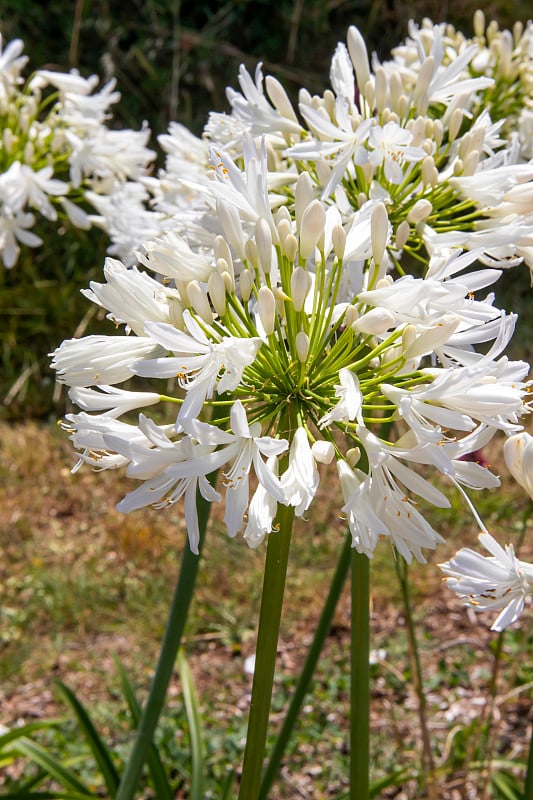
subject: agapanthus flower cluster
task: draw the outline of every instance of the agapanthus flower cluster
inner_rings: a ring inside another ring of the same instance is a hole
[[[140,246],[136,268],[108,258],[104,283],[93,282],[86,293],[123,332],[66,341],[53,354],[53,367],[81,412],[66,415],[64,424],[83,463],[102,470],[121,467],[140,484],[117,505],[120,510],[170,506],[183,498],[190,547],[198,551],[197,491],[211,503],[225,502],[225,523],[231,537],[241,532],[253,548],[275,532],[278,505],[292,506],[297,517],[308,519],[325,471],[338,484],[338,514],[348,522],[354,548],[371,558],[382,540],[406,559],[422,561],[443,539],[423,513],[424,504],[448,508],[447,485],[460,491],[482,527],[467,493],[499,486],[499,479],[485,466],[470,458],[497,434],[520,435],[528,408],[529,364],[505,356],[517,317],[497,307],[491,289],[503,267],[529,259],[533,216],[518,200],[533,188],[532,166],[525,161],[517,135],[500,135],[501,121],[492,119],[482,100],[497,78],[471,72],[473,60],[486,46],[480,41],[452,49],[446,26],[411,27],[412,39],[394,57],[406,61],[405,70],[375,63],[372,72],[362,36],[353,26],[334,54],[331,70],[332,89],[317,98],[302,90],[297,114],[280,83],[257,70],[255,80],[241,67],[241,92],[228,90],[231,114],[211,114],[204,139],[188,136],[176,125],[162,141],[168,155],[166,168],[153,192],[168,229]],[[503,549],[509,564],[497,573],[499,609],[504,576],[529,592],[529,573]],[[457,577],[466,562],[459,555],[446,574]],[[520,601],[498,621],[510,622]],[[221,476],[215,488],[208,479],[217,469]]]
[[[53,222],[68,221],[76,227],[86,229],[95,224],[109,231],[112,208],[119,214],[121,199],[125,196],[137,198],[139,209],[144,209],[150,193],[141,184],[155,153],[147,147],[150,132],[145,126],[138,131],[110,129],[107,125],[111,106],[120,99],[113,79],[97,91],[98,76],[85,78],[74,71],[67,73],[39,70],[25,80],[21,75],[28,59],[23,54],[23,42],[17,39],[7,44],[2,50],[0,37],[0,125],[2,132],[0,140],[0,253],[5,268],[14,267],[22,246],[37,247],[43,243],[38,231],[39,217]]]

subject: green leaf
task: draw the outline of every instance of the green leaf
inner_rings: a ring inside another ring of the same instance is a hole
[[[147,754],[147,763],[156,796],[159,800],[173,800],[174,795],[168,781],[166,773],[156,746],[153,742]],[[121,680],[122,690],[130,712],[134,729],[138,727],[142,712],[141,707],[137,700],[135,693],[127,675],[121,663],[115,658],[115,663]]]
[[[27,757],[43,769],[48,775],[54,779],[64,787],[71,790],[78,796],[94,796],[92,792],[78,780],[74,774],[65,768],[59,760],[49,754],[46,750],[36,743],[29,739],[21,738],[11,745],[13,751]]]
[[[99,768],[108,792],[111,797],[115,795],[119,784],[120,778],[111,758],[109,751],[96,730],[87,712],[72,690],[60,681],[56,681],[56,685],[65,702],[71,707],[75,714],[86,740]]]
[[[179,650],[177,662],[181,680],[185,707],[190,733],[192,765],[191,789],[190,794],[191,800],[203,800],[204,796],[203,780],[204,772],[205,749],[200,715],[192,675],[182,650]]]
[[[62,721],[58,719],[51,719],[49,720],[32,722],[25,725],[13,728],[0,736],[0,752],[9,744],[16,740],[27,736],[36,731],[42,730],[46,728],[57,726]]]

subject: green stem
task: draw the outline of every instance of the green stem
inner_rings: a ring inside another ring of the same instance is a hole
[[[351,653],[351,707],[350,730],[350,800],[369,800],[369,761],[370,753],[369,740],[370,684],[369,651],[370,647],[369,602],[369,557],[352,550],[352,589],[351,598],[352,630]]]
[[[350,565],[351,544],[352,536],[348,534],[336,568],[311,646],[294,690],[291,701],[271,755],[263,776],[258,796],[259,800],[268,800],[269,793],[273,782],[278,772],[281,761],[294,727],[305,696],[307,692],[326,638],[330,631],[334,613],[342,591]]]
[[[268,728],[279,632],[294,512],[293,507],[279,506],[277,518],[278,532],[269,534],[266,558],[256,652],[256,664],[254,672],[247,736],[239,795],[239,800],[254,800],[258,797]]]
[[[525,783],[524,792],[524,800],[533,800],[533,725],[532,728],[527,766]]]
[[[427,720],[427,707],[418,642],[411,602],[407,562],[398,555],[395,561],[397,575],[399,579],[407,624],[408,641],[414,690],[418,701],[418,713],[422,739],[422,774],[425,780],[429,800],[436,800],[435,767],[431,746],[431,740]]]
[[[120,782],[115,800],[132,800],[136,793],[140,776],[150,747],[153,741],[154,734],[164,703],[168,686],[172,675],[188,613],[189,606],[193,595],[200,558],[192,553],[187,542],[183,555],[179,577],[174,594],[158,661],[148,697],[142,713],[133,748]],[[200,535],[199,550],[202,550],[211,505],[198,494],[197,503]],[[214,483],[215,476],[211,475],[210,480]]]

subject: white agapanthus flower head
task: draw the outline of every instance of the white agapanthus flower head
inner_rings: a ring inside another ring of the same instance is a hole
[[[75,71],[64,73],[39,69],[26,81],[21,75],[27,59],[22,53],[23,43],[16,39],[0,50],[0,116],[2,132],[0,147],[2,170],[0,174],[0,256],[6,269],[15,266],[22,246],[34,248],[42,244],[41,236],[34,229],[42,218],[62,225],[66,222],[86,230],[93,224],[106,230],[113,242],[111,250],[127,259],[133,248],[139,245],[148,235],[161,232],[160,214],[149,209],[150,193],[141,185],[156,154],[148,148],[149,131],[145,125],[138,131],[109,129],[110,107],[120,99],[113,80],[97,91],[99,79],[95,75],[85,78]],[[128,216],[131,231],[134,197],[137,201],[136,235],[127,237],[117,218],[120,213]],[[143,193],[139,210],[139,188]]]
[[[505,356],[517,317],[497,307],[491,288],[505,268],[529,257],[533,235],[533,216],[528,208],[533,178],[517,137],[507,133],[496,89],[511,76],[520,82],[519,101],[525,105],[521,75],[530,75],[531,52],[522,42],[506,67],[486,57],[487,75],[480,66],[489,48],[480,40],[459,42],[444,26],[411,25],[409,39],[383,65],[369,59],[363,37],[354,26],[334,53],[330,74],[332,88],[319,97],[301,89],[297,114],[280,83],[258,68],[253,78],[243,66],[239,74],[240,91],[228,90],[231,112],[211,115],[202,140],[173,125],[161,142],[168,157],[159,177],[143,184],[151,197],[155,233],[135,250],[141,266],[132,269],[116,259],[107,261],[103,284],[93,283],[86,293],[124,333],[66,341],[54,352],[52,365],[82,413],[68,415],[65,424],[82,463],[102,469],[119,467],[140,484],[117,505],[124,512],[151,505],[161,509],[182,499],[191,549],[198,552],[197,492],[209,502],[225,502],[224,521],[231,537],[240,533],[252,548],[276,532],[279,507],[290,507],[305,525],[314,512],[327,463],[338,467],[328,472],[328,493],[351,532],[353,547],[370,558],[382,541],[407,560],[421,561],[443,541],[436,522],[427,519],[418,498],[437,509],[449,507],[445,486],[459,490],[482,525],[467,492],[496,488],[500,481],[476,455],[499,431],[508,436],[508,452],[528,412],[529,366]],[[484,534],[491,556],[459,555],[447,565],[451,587],[480,606],[499,610],[498,627],[517,617],[530,579],[526,566]],[[109,140],[103,134],[76,149],[79,175]],[[59,90],[91,97],[75,77]],[[127,177],[131,166],[124,153],[117,161]],[[134,152],[142,152],[142,141],[130,138]],[[525,67],[513,72],[515,58]],[[101,202],[98,213],[110,216]]]

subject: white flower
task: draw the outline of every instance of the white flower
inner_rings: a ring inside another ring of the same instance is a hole
[[[530,594],[533,577],[533,567],[517,559],[512,545],[506,545],[504,549],[487,531],[479,535],[479,541],[491,555],[484,556],[468,548],[463,548],[449,561],[439,565],[445,575],[449,587],[468,605],[479,611],[490,610],[501,611],[490,628],[496,631],[501,631],[517,620],[522,612],[526,597]]]
[[[79,339],[66,340],[51,354],[53,358],[51,367],[57,371],[57,381],[73,386],[84,387],[95,385],[111,385],[125,381],[133,375],[132,364],[140,364],[139,359],[146,359],[164,355],[165,350],[150,338],[140,337],[90,335]]]
[[[83,387],[74,387],[69,390],[69,398],[85,411],[105,411],[107,415],[116,418],[127,412],[137,408],[152,405],[160,402],[160,395],[152,392],[135,392],[123,390],[112,386],[99,385],[99,390]]]
[[[368,144],[371,149],[369,159],[374,168],[384,163],[384,173],[387,180],[394,184],[399,184],[404,180],[403,162],[417,162],[426,157],[427,153],[421,148],[410,145],[413,138],[411,132],[401,127],[393,121],[389,121],[382,127],[376,124],[370,132]]]
[[[244,369],[253,362],[263,342],[257,337],[247,339],[228,336],[218,342],[211,341],[187,309],[183,316],[187,332],[178,330],[169,324],[152,322],[146,323],[145,329],[153,341],[172,352],[174,356],[143,361],[133,364],[132,369],[135,374],[146,377],[173,377],[178,376],[180,385],[188,392],[178,417],[181,424],[185,419],[197,416],[205,400],[212,398],[216,387],[217,394],[233,390],[240,384]]]
[[[348,369],[342,367],[339,371],[340,385],[335,387],[335,395],[340,398],[336,406],[328,412],[320,419],[318,424],[320,428],[328,426],[335,421],[351,421],[361,416],[362,396],[359,386],[359,381],[356,375]]]
[[[231,461],[231,468],[224,473],[224,483],[226,487],[226,506],[224,519],[229,535],[233,537],[242,527],[243,519],[249,500],[249,475],[252,463],[259,482],[267,492],[279,502],[284,502],[285,494],[274,471],[263,461],[262,456],[268,458],[280,455],[288,448],[288,441],[261,435],[261,423],[248,423],[245,410],[241,402],[237,400],[232,406],[230,414],[230,422],[233,433],[223,431],[215,426],[195,420],[187,420],[183,426],[185,431],[198,440],[201,444],[212,445],[223,445],[222,449],[217,451],[210,458],[210,471]]]
[[[301,517],[309,507],[316,494],[319,482],[319,475],[306,430],[299,426],[294,433],[290,447],[288,467],[281,477],[281,485],[285,496],[284,503],[295,507],[296,516]]]
[[[272,532],[272,525],[277,512],[278,504],[277,496],[272,495],[260,482],[257,488],[248,507],[247,522],[243,537],[250,547],[254,549],[260,545],[266,536]],[[277,475],[278,460],[274,457],[267,459],[267,467],[271,470],[273,474]]]
[[[145,273],[135,268],[128,269],[120,261],[106,257],[104,268],[105,284],[90,282],[90,290],[81,290],[86,297],[109,311],[108,317],[116,324],[125,324],[127,333],[132,331],[139,336],[143,335],[146,321],[163,322],[168,323],[172,317],[170,307],[173,302],[178,303],[179,295],[177,291],[166,287]]]

